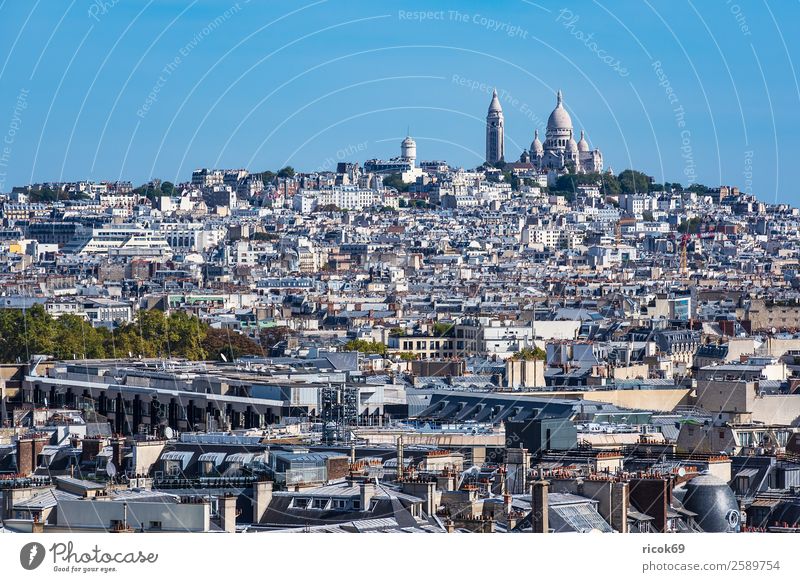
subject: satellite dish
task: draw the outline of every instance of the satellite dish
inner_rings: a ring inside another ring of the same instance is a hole
[[[678,471],[678,475],[679,477],[683,477],[686,475],[686,471],[685,468],[681,467]]]
[[[166,439],[170,440],[174,438],[174,430],[170,427],[166,427],[164,430],[164,435]]]
[[[229,361],[223,353],[220,353],[220,355],[221,359],[225,362]]]
[[[45,396],[44,401],[44,407],[47,408],[48,408],[48,400]]]
[[[109,477],[113,479],[116,475],[117,473],[117,469],[114,463],[110,461],[109,461],[107,465],[106,466],[106,473]]]

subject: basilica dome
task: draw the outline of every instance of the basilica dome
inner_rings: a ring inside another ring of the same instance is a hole
[[[567,129],[572,130],[572,124],[571,117],[563,106],[563,100],[561,91],[559,90],[557,94],[557,106],[550,115],[548,119],[547,128],[549,130]]]
[[[590,151],[590,148],[588,142],[585,138],[584,131],[582,130],[580,135],[580,139],[577,145],[578,145],[578,150],[581,152],[586,152]]]
[[[531,152],[536,153],[543,153],[543,147],[542,143],[539,138],[538,129],[534,131],[535,133],[534,139],[530,147]]]

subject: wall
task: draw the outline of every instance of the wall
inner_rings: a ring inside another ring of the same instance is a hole
[[[194,504],[185,504],[150,502],[127,503],[127,520],[130,527],[139,530],[143,522],[146,531],[152,521],[160,521],[162,525],[161,531],[186,531],[197,532],[210,531],[210,505],[206,503]],[[68,500],[60,502],[58,510],[58,526],[74,529],[108,529],[112,520],[122,520],[124,513],[124,503],[108,501]]]
[[[688,403],[689,389],[660,389],[656,390],[609,390],[578,392],[537,392],[533,395],[540,397],[546,397],[570,399],[575,400],[582,399],[614,404],[625,408],[642,409],[658,411],[671,411],[678,405]]]
[[[774,424],[796,426],[800,425],[800,394],[795,394],[791,395],[769,395],[755,398],[752,405],[753,420],[767,424]]]

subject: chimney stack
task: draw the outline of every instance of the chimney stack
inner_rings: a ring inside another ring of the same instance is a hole
[[[258,524],[262,522],[268,507],[272,500],[273,484],[271,481],[259,480],[254,485],[253,502],[253,522]]]
[[[629,503],[629,484],[626,482],[615,482],[611,484],[611,499],[610,526],[620,533],[628,533],[628,523],[627,514]]]
[[[116,436],[111,439],[112,455],[112,460],[118,472],[120,473],[124,472],[123,468],[124,460],[124,447],[125,441],[124,437]]]
[[[549,533],[549,507],[548,500],[549,482],[545,480],[537,480],[532,485],[532,506],[531,523],[533,533]]]
[[[227,533],[236,533],[236,496],[226,494],[218,498],[218,507],[220,518],[220,527]]]
[[[369,507],[370,502],[375,493],[375,483],[367,481],[360,484],[360,503],[361,511],[367,511]]]
[[[38,456],[41,452],[47,443],[47,439],[36,435],[28,437],[22,437],[17,440],[17,461],[18,473],[27,476],[32,475],[38,465]]]
[[[399,480],[403,479],[405,471],[404,466],[404,459],[403,438],[401,434],[397,440],[397,479]]]

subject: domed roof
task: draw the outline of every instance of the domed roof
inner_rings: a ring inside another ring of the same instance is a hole
[[[588,142],[585,138],[584,132],[585,131],[581,130],[580,139],[577,145],[578,145],[578,150],[581,152],[587,152],[590,150]]]
[[[579,151],[578,146],[573,137],[570,137],[570,138],[567,143],[567,151],[572,152],[570,153],[575,153]]]
[[[412,137],[408,136],[403,140],[402,145],[405,146],[416,146],[415,141]]]
[[[531,151],[535,153],[543,153],[543,147],[542,143],[539,138],[538,129],[535,129],[535,136],[533,141],[530,147]]]
[[[734,494],[725,481],[711,474],[703,474],[692,479],[685,484],[685,493],[682,502],[686,509],[697,514],[695,520],[704,532],[729,532],[738,530],[740,517],[739,507]]]
[[[491,102],[489,108],[489,113],[494,112],[502,112],[502,110],[498,97],[496,89],[494,89]]]
[[[559,90],[557,94],[557,106],[550,115],[548,120],[547,127],[548,130],[559,129],[572,129],[572,123],[571,118],[566,110],[563,106],[563,101],[562,92]]]

